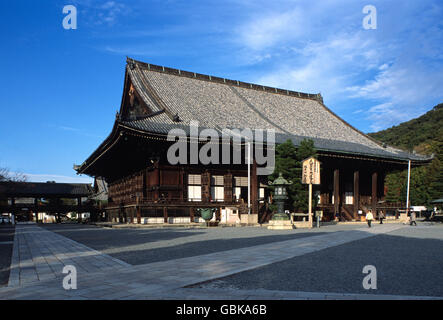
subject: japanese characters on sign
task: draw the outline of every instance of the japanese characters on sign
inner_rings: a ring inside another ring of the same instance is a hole
[[[302,176],[302,183],[305,184],[313,184],[315,185],[320,184],[320,162],[316,159],[312,157],[303,161],[302,164],[303,169]]]

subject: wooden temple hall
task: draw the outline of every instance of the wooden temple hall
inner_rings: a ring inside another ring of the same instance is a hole
[[[46,215],[64,215],[70,212],[85,213],[92,213],[96,209],[86,200],[93,195],[93,189],[90,184],[43,182],[16,182],[4,181],[0,183],[0,214],[13,214],[17,219],[38,222],[42,220],[39,216]],[[69,198],[74,204],[66,204],[62,201]]]
[[[359,220],[359,214],[371,209],[376,212],[385,196],[384,177],[388,171],[407,168],[409,160],[414,166],[426,163],[429,159],[416,154],[410,154],[375,141],[347,123],[326,107],[320,94],[310,94],[285,90],[158,66],[127,58],[122,101],[111,133],[93,153],[80,165],[75,166],[77,173],[105,179],[109,186],[108,201],[106,212],[108,221],[135,223],[179,223],[200,221],[196,208],[216,208],[215,220],[221,223],[264,222],[272,216],[268,211],[269,196],[267,176],[256,174],[261,165],[257,160],[254,146],[250,167],[245,161],[235,164],[190,162],[171,164],[167,157],[169,147],[176,142],[167,140],[168,132],[174,129],[182,129],[190,142],[190,121],[197,121],[200,129],[211,128],[219,131],[225,128],[233,129],[274,130],[276,144],[291,139],[297,147],[303,139],[313,139],[321,165],[321,185],[314,186],[314,190],[319,199],[318,210],[323,210],[323,221],[334,219],[338,215],[347,220]],[[248,146],[245,139],[240,147],[244,155]],[[262,144],[265,153],[270,151]],[[199,148],[205,148],[199,141]],[[248,166],[251,172],[248,180]]]

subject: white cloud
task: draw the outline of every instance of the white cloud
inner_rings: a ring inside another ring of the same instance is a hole
[[[352,98],[361,98],[373,101],[383,101],[383,103],[375,105],[367,111],[368,119],[372,122],[371,129],[377,131],[419,116],[432,106],[429,101],[441,101],[442,97],[441,89],[443,82],[443,74],[436,72],[417,62],[416,65],[404,67],[396,65],[389,67],[384,65],[377,74],[373,80],[368,80],[364,85],[348,88]]]
[[[371,107],[367,112],[368,116],[366,117],[373,122],[370,126],[372,131],[377,131],[391,126],[393,122],[400,122],[408,120],[408,114],[403,112],[399,112],[394,106],[392,102],[388,102]]]
[[[108,1],[100,6],[99,8],[98,17],[101,21],[108,24],[114,24],[119,15],[123,14],[126,10],[128,10],[124,4],[116,2],[117,1]]]
[[[264,15],[254,19],[241,26],[238,31],[239,37],[238,41],[243,45],[253,50],[262,50],[279,44],[283,42],[286,43],[291,40],[297,38],[303,30],[304,20],[302,11],[298,9],[295,9],[290,11],[271,14],[268,12]]]
[[[100,26],[101,25],[111,26],[117,23],[119,18],[122,16],[125,16],[132,12],[131,7],[127,6],[124,2],[118,1],[108,1],[86,0],[73,0],[74,5],[79,9],[79,15],[82,19],[83,24]]]
[[[320,91],[326,94],[330,100],[335,96],[344,94],[347,85],[351,83],[356,74],[356,68],[363,70],[372,69],[371,65],[377,65],[377,55],[372,52],[370,60],[368,57],[368,52],[374,50],[375,44],[371,41],[362,37],[361,33],[355,34],[344,34],[336,35],[323,41],[315,42],[311,42],[292,48],[292,53],[296,58],[288,56],[288,58],[284,64],[268,74],[259,78],[258,82],[273,86],[315,93]]]
[[[343,0],[336,2],[325,1],[320,4],[319,8],[311,5],[309,1],[302,0],[291,6],[282,5],[280,11],[274,10],[269,14],[252,13],[249,21],[240,23],[240,32],[236,35],[244,65],[251,65],[265,62],[266,71],[256,76],[252,81],[272,86],[313,93],[321,92],[329,106],[336,110],[361,117],[366,117],[365,127],[379,130],[421,115],[443,99],[443,51],[440,46],[443,41],[443,28],[440,21],[443,10],[438,2],[431,0],[398,7],[400,1],[374,3],[378,9],[379,21],[377,30],[363,30],[361,23],[363,16],[361,12],[363,2]],[[373,106],[363,111],[362,105]],[[348,110],[342,109],[341,104],[347,105]],[[265,56],[271,58],[265,59],[256,59]]]

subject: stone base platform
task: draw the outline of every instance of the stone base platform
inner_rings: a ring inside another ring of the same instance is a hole
[[[292,224],[291,220],[270,220],[267,228],[273,230],[289,230],[294,229],[294,225]]]
[[[295,221],[294,224],[296,229],[305,228],[312,228],[313,226],[312,222],[306,221]]]

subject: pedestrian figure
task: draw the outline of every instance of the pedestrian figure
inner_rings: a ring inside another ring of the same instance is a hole
[[[373,219],[372,209],[371,211],[370,209],[366,215],[366,220],[368,224],[369,228],[371,228],[371,223]]]
[[[385,216],[382,209],[379,214],[380,224],[383,224],[383,219],[385,219]]]
[[[416,222],[416,216],[415,211],[412,211],[410,215],[410,224],[412,227],[413,223],[415,227],[417,225]]]

